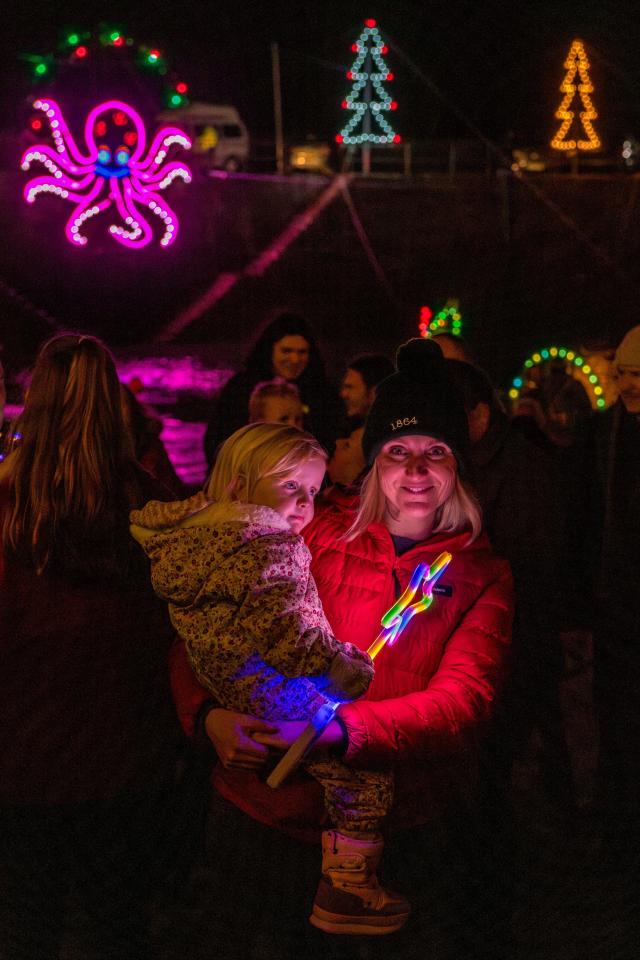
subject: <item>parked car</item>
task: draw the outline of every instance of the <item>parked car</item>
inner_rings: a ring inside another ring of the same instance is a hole
[[[184,130],[192,140],[192,152],[204,170],[219,169],[234,172],[242,169],[246,166],[249,156],[250,142],[248,130],[236,108],[230,105],[213,104],[196,101],[184,107],[164,111],[156,118],[159,123],[175,125]]]

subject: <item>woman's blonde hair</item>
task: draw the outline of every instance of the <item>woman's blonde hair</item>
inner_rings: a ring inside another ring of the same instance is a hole
[[[0,467],[0,479],[9,483],[11,507],[3,513],[2,540],[5,546],[41,571],[52,562],[60,571],[89,574],[94,560],[95,572],[110,572],[124,561],[129,548],[125,540],[128,509],[135,504],[139,482],[131,438],[123,422],[119,383],[114,362],[107,348],[93,336],[59,335],[45,343],[38,355],[22,413],[15,425],[22,439]]]
[[[255,486],[264,477],[284,477],[302,464],[319,457],[326,463],[328,454],[313,436],[289,425],[270,423],[255,423],[243,427],[233,433],[222,445],[204,491],[209,500],[219,502],[231,501],[234,497],[235,486],[239,478],[245,482],[246,498],[250,503]]]
[[[455,484],[450,496],[437,510],[433,533],[443,532],[457,533],[469,528],[470,532],[468,543],[472,543],[482,531],[482,518],[481,509],[475,496],[461,479],[456,468]],[[354,521],[344,535],[344,540],[351,541],[364,532],[371,523],[383,521],[386,507],[386,499],[381,486],[377,458],[371,469],[362,482],[359,502]]]

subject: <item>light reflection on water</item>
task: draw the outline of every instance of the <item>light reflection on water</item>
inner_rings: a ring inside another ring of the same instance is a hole
[[[179,356],[147,356],[116,358],[116,366],[121,382],[134,386],[138,398],[162,424],[161,439],[180,479],[190,488],[201,487],[206,477],[207,468],[203,447],[203,439],[207,424],[201,419],[183,419],[175,415],[189,408],[192,415],[205,415],[212,409],[216,395],[232,374],[233,370],[207,363],[194,355]],[[6,404],[4,416],[13,421],[22,411],[22,404]],[[18,380],[23,391],[28,387],[29,373],[25,371]]]
[[[160,419],[163,425],[161,437],[176,471],[181,480],[190,488],[202,486],[206,475],[206,464],[203,448],[203,439],[206,426],[204,422],[184,421],[168,415],[161,415]]]

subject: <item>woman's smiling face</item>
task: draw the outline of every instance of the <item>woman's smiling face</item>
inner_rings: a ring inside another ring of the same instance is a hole
[[[392,533],[401,533],[401,529],[406,530],[404,535],[409,536],[417,532],[422,536],[424,532],[428,535],[432,527],[437,509],[448,500],[454,490],[457,472],[457,462],[449,446],[442,441],[428,436],[411,435],[389,440],[382,448],[376,459],[380,486],[386,500],[385,519]]]

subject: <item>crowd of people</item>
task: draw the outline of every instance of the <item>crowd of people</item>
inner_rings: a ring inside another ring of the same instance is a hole
[[[204,439],[209,475],[200,491],[185,489],[160,441],[158,422],[118,378],[111,352],[92,335],[57,335],[40,349],[18,421],[6,422],[1,376],[0,551],[0,889],[0,958],[46,960],[61,956],[72,894],[88,919],[88,956],[137,960],[155,956],[148,912],[162,891],[186,889],[194,866],[210,850],[206,898],[233,936],[268,916],[285,931],[310,922],[327,939],[393,935],[401,945],[415,915],[440,908],[425,874],[437,868],[441,896],[459,901],[464,921],[450,935],[460,958],[513,957],[509,834],[512,775],[537,733],[542,780],[568,830],[584,820],[613,827],[623,853],[637,852],[640,757],[640,605],[640,326],[629,330],[614,352],[618,397],[605,412],[587,412],[574,380],[554,390],[554,403],[509,409],[459,337],[418,338],[400,346],[395,358],[365,353],[347,360],[339,387],[327,378],[316,338],[304,318],[285,312],[269,319],[241,369],[218,396]],[[576,787],[559,694],[568,648],[593,652],[593,695],[600,735],[594,793],[585,798]],[[372,661],[368,651],[390,609],[396,618],[421,594],[409,585],[443,555],[448,563],[428,602],[411,609],[400,638]],[[312,721],[318,729],[307,758],[275,789],[268,774]]]

